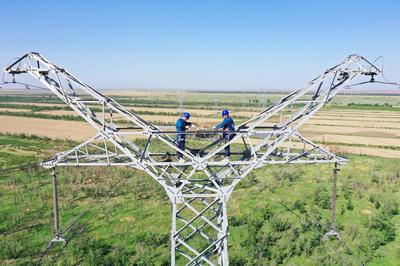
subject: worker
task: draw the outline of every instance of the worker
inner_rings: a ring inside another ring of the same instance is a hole
[[[193,126],[193,124],[192,123],[187,121],[190,117],[190,114],[187,112],[185,112],[182,117],[181,117],[177,120],[176,127],[177,133],[178,131],[177,137],[177,141],[176,141],[178,148],[182,150],[182,152],[185,148],[185,144],[186,134],[181,134],[184,133],[185,133],[188,127]],[[182,153],[178,152],[178,158],[179,162],[185,162],[185,161],[182,157]]]
[[[234,135],[235,134],[229,133],[230,132],[235,131],[234,123],[233,119],[229,116],[229,111],[227,110],[223,110],[222,112],[223,122],[220,124],[214,127],[216,129],[222,128],[224,130],[223,137],[226,143],[233,139]],[[230,146],[229,144],[226,148],[225,146],[225,160],[223,161],[229,161],[230,159]]]

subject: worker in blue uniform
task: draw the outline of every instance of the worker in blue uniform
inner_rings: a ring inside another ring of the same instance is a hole
[[[222,123],[214,127],[216,129],[222,128],[224,131],[223,136],[224,141],[225,139],[225,143],[229,142],[234,136],[234,134],[229,132],[235,131],[234,121],[229,115],[229,111],[227,110],[223,110],[222,112],[222,116],[224,119]],[[225,149],[225,160],[223,161],[229,161],[230,157],[230,145],[228,145]]]
[[[193,124],[192,123],[187,121],[190,117],[190,114],[186,112],[185,112],[182,117],[181,117],[177,120],[176,127],[177,133],[178,131],[176,143],[179,149],[184,150],[185,148],[185,144],[186,134],[181,134],[184,133],[185,133],[188,127],[193,126]],[[181,162],[185,162],[183,158],[182,157],[182,153],[178,152],[178,160]]]

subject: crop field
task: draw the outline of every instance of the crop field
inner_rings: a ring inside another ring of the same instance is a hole
[[[339,240],[325,241],[319,232],[327,232],[331,211],[332,165],[293,165],[264,167],[256,170],[239,183],[228,203],[230,265],[361,265],[400,265],[400,95],[350,95],[346,94],[337,96],[302,127],[300,131],[303,135],[337,153],[350,159],[350,163],[341,167],[338,176],[337,227],[349,250]],[[0,265],[35,265],[53,234],[54,224],[53,219],[51,172],[38,166],[39,161],[72,147],[96,134],[95,130],[55,97],[40,91],[0,91],[0,261]],[[88,168],[59,168],[60,229],[65,230],[78,216],[83,215],[77,227],[73,240],[64,248],[57,261],[57,265],[170,265],[170,204],[165,192],[156,182],[142,172],[123,167],[118,168],[98,167]],[[286,94],[253,92],[177,91],[109,91],[102,92],[144,118],[161,126],[174,126],[182,110],[192,113],[190,120],[208,129],[221,122],[220,109],[229,109],[236,123],[240,123],[280,99]],[[62,243],[56,243],[43,262],[49,265],[62,248]],[[298,216],[287,210],[288,205]],[[183,263],[178,257],[177,265]],[[180,98],[184,104],[180,109]]]
[[[334,100],[316,114],[299,131],[312,140],[327,147],[338,146],[347,151],[354,154],[363,154],[395,158],[400,158],[400,96],[392,95],[388,96],[376,95],[337,95]],[[221,122],[220,113],[221,109],[229,108],[236,123],[243,122],[281,98],[285,94],[267,94],[259,92],[224,92],[205,91],[199,92],[173,91],[135,91],[131,90],[115,91],[110,90],[102,92],[113,98],[143,118],[155,124],[162,126],[173,126],[182,111],[190,111],[192,115],[191,121],[209,129]],[[32,93],[24,91],[0,91],[0,113],[1,133],[36,135],[44,137],[77,140],[84,140],[96,133],[73,111],[52,95],[37,91]],[[184,106],[179,107],[181,98]],[[113,118],[119,120],[118,116]]]

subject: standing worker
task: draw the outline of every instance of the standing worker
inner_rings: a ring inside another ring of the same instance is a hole
[[[235,131],[234,123],[233,119],[229,116],[229,111],[227,110],[223,110],[222,112],[222,116],[224,119],[222,123],[214,127],[216,129],[221,128],[224,130],[223,137],[225,139],[225,143],[229,142],[234,136],[234,134],[230,133],[226,133],[226,130],[228,130],[228,132]],[[230,159],[230,145],[228,145],[225,149],[225,157],[224,161],[229,161]]]
[[[192,123],[187,121],[190,117],[190,114],[186,112],[185,112],[182,117],[181,117],[177,120],[176,127],[177,133],[178,131],[177,138],[177,144],[178,148],[182,150],[182,152],[185,148],[185,144],[186,134],[181,134],[186,132],[187,128],[188,127],[193,125]],[[179,162],[185,162],[185,161],[182,157],[182,153],[178,152],[178,158]]]

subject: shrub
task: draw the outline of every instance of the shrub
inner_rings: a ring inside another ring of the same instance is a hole
[[[229,225],[235,226],[239,226],[245,224],[246,222],[246,218],[242,216],[231,216],[233,217],[228,217],[229,223]]]
[[[314,204],[318,206],[323,209],[330,209],[331,207],[330,196],[327,190],[324,186],[320,185],[316,187],[313,194],[313,200]]]
[[[370,194],[369,199],[370,202],[373,203],[375,202],[376,195],[372,194]]]
[[[230,265],[237,266],[235,265],[240,266],[245,265],[247,261],[247,257],[239,253],[232,253],[234,254],[230,255],[230,262],[229,260]]]
[[[342,187],[342,189],[344,193],[344,198],[346,199],[350,199],[352,197],[353,193],[353,186],[348,182],[346,182]]]
[[[268,220],[272,218],[274,214],[271,210],[270,206],[268,204],[266,205],[265,206],[263,210],[263,216],[264,220]]]
[[[303,199],[303,201],[298,199],[298,200],[295,201],[294,206],[294,207],[302,213],[305,213],[306,211],[305,207],[306,203]]]
[[[302,174],[304,172],[300,167],[300,170],[298,166],[296,167],[290,167],[284,166],[286,167],[277,167],[277,168],[273,170],[273,175],[277,181],[287,181],[292,182],[299,178]]]
[[[344,205],[341,205],[340,210],[340,214],[343,215],[344,214],[346,210]]]
[[[352,202],[350,198],[347,202],[346,206],[347,210],[353,210],[354,208],[354,204],[353,206]]]
[[[276,232],[282,232],[288,230],[291,226],[290,222],[287,220],[282,220],[277,218],[272,221],[272,223],[273,227]]]
[[[237,185],[238,188],[247,188],[251,187],[259,182],[256,177],[254,173],[249,173],[244,179],[240,181]]]
[[[379,182],[379,178],[375,173],[371,178],[371,182],[378,184]]]
[[[392,200],[385,200],[383,204],[383,213],[388,216],[391,217],[389,216],[397,215],[399,212],[398,208],[399,208],[399,203]]]
[[[376,230],[382,234],[383,234],[384,243],[390,242],[394,240],[396,235],[395,231],[396,231],[395,227],[391,221],[390,220],[388,216],[383,213],[379,213],[377,216],[373,217],[370,223],[370,228]]]

